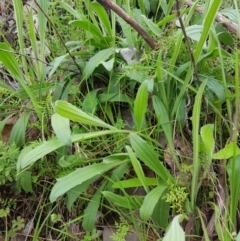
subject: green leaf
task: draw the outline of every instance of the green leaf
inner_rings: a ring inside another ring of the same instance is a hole
[[[82,81],[83,80],[85,80],[90,77],[91,73],[92,74],[96,67],[97,67],[103,62],[101,61],[106,61],[114,52],[115,51],[114,48],[109,48],[100,51],[92,57],[90,58],[85,67],[83,71]]]
[[[182,228],[179,223],[179,219],[180,219],[182,215],[179,215],[175,216],[172,222],[171,222],[169,230],[167,232],[162,241],[185,241],[185,234]]]
[[[58,4],[68,12],[74,17],[77,19],[82,20],[86,20],[86,16],[83,14],[82,14],[78,11],[77,11],[70,6],[69,4],[62,1],[59,1]]]
[[[170,203],[169,203],[162,199],[159,199],[158,203],[155,206],[152,216],[152,218],[155,224],[157,224],[157,225],[165,230],[169,224],[170,208]],[[159,215],[160,214],[162,215]]]
[[[172,141],[172,129],[171,124],[170,122],[168,113],[165,107],[162,102],[159,98],[159,97],[154,95],[152,99],[153,101],[153,106],[159,123],[163,129],[164,133],[169,145],[171,145]]]
[[[142,16],[142,17],[147,26],[148,26],[149,30],[151,30],[152,33],[159,37],[162,35],[162,31],[158,26],[157,24],[156,24],[150,19],[143,15]]]
[[[230,46],[234,44],[234,41],[230,33],[219,23],[220,24],[217,24],[215,28],[216,28],[217,36],[220,42],[226,45],[229,45]]]
[[[137,125],[137,129],[140,130],[141,130],[143,124],[145,119],[145,114],[147,110],[148,98],[148,81],[146,80],[142,82],[141,85],[138,90],[136,98],[134,102],[134,114]]]
[[[88,92],[85,96],[84,100],[82,104],[82,108],[84,112],[88,112],[89,113],[94,114],[97,106],[98,104],[97,91],[98,93],[99,89],[95,89],[93,90]]]
[[[31,112],[26,112],[19,118],[13,127],[9,140],[10,145],[11,144],[14,143],[19,147],[23,146],[25,143],[26,128],[28,123],[29,118],[31,114]]]
[[[72,24],[71,25],[79,27],[89,32],[93,35],[93,37],[97,38],[101,40],[103,37],[103,35],[98,26],[95,25],[88,20],[74,20],[76,21],[72,21],[68,24]]]
[[[50,201],[52,202],[56,201],[56,199],[70,190],[74,187],[81,184],[86,181],[94,177],[101,175],[107,171],[123,163],[124,162],[115,161],[117,162],[109,163],[102,163],[94,164],[81,168],[79,168],[64,177],[57,179],[57,182],[53,187],[51,191],[50,197]]]
[[[192,40],[199,41],[199,40],[201,36],[201,34],[203,30],[203,26],[201,25],[192,25],[187,27],[186,28],[186,32],[188,37],[192,39]]]
[[[129,209],[137,209],[139,208],[138,204],[134,201],[134,198],[125,196],[121,196],[108,191],[103,191],[102,193],[105,198],[112,203],[120,207],[126,208]]]
[[[82,225],[85,231],[89,231],[90,232],[92,231],[97,220],[99,205],[100,207],[101,196],[102,196],[101,192],[105,187],[107,182],[105,181],[98,189],[88,204],[86,209],[84,210],[84,214],[83,221]]]
[[[54,131],[59,140],[65,145],[68,145],[68,147],[71,143],[71,135],[70,124],[69,119],[66,118],[56,113],[52,115],[51,119],[51,123]]]
[[[142,181],[139,180],[139,178],[132,178],[130,179],[124,180],[117,182],[112,185],[113,188],[117,188],[119,189],[124,188],[128,188],[139,187],[143,186],[142,183]],[[145,177],[143,180],[143,182],[144,182],[146,186],[154,186],[158,184],[156,183],[158,183],[156,178],[151,178]]]
[[[115,59],[113,58],[107,61],[101,61],[101,64],[104,66],[106,70],[110,72],[110,70],[111,72],[114,66],[114,63]]]
[[[137,176],[139,180],[144,188],[147,194],[149,191],[147,184],[146,186],[145,180],[146,178],[143,171],[142,167],[140,163],[136,157],[132,150],[129,146],[126,146],[127,151],[129,155],[132,165]]]
[[[81,184],[74,187],[70,190],[67,193],[67,200],[66,205],[69,212],[73,211],[71,209],[74,202],[79,198],[82,193],[86,193],[87,189],[88,188],[90,184],[94,183],[98,177],[93,177],[82,183]]]
[[[60,115],[73,121],[80,122],[80,123],[89,125],[93,126],[97,126],[106,128],[111,129],[116,129],[116,128],[104,122],[100,119],[94,116],[91,116],[87,114],[78,108],[69,103],[65,101],[63,101],[59,100],[55,102],[55,111]]]
[[[65,156],[65,155],[60,158],[58,163],[60,167],[66,168],[75,167],[73,166],[78,166],[84,161],[82,161],[80,156],[79,155],[79,154],[75,155],[69,155]]]
[[[239,155],[240,155],[240,149],[238,147],[234,142],[232,142],[228,144],[222,149],[216,153],[213,154],[212,158],[215,159],[221,160],[222,159],[228,159],[232,157],[233,157],[234,153],[234,148],[236,148],[236,156]]]
[[[46,141],[42,143],[37,147],[23,156],[20,154],[18,162],[19,168],[21,167],[22,169],[27,167],[27,166],[31,165],[39,159],[56,150],[64,145],[60,140],[56,139],[51,139],[53,140]],[[93,132],[81,134],[72,135],[71,140],[72,142],[81,141],[92,138],[106,135],[114,133],[114,131],[108,131],[110,130],[106,131],[103,131]],[[116,131],[115,133],[121,133],[124,131]]]
[[[192,120],[193,132],[192,130],[193,138],[193,171],[192,175],[191,192],[191,202],[192,208],[194,208],[198,191],[198,184],[200,168],[199,153],[199,145],[200,147],[199,140],[199,133],[200,117],[202,101],[203,92],[207,82],[207,80],[206,80],[200,85],[199,89],[195,98],[194,106],[193,107]]]
[[[147,221],[151,216],[154,210],[155,206],[158,202],[164,192],[166,188],[166,186],[164,185],[160,185],[149,192],[145,197],[142,205],[140,209],[140,216],[143,221]]]
[[[226,16],[232,21],[233,21],[233,22],[238,24],[238,18],[237,14],[239,14],[239,12],[232,8],[225,8],[227,9],[223,9],[219,12],[222,14]]]
[[[221,103],[225,102],[226,98],[225,90],[223,86],[219,83],[219,81],[211,77],[209,77],[207,83],[208,88],[214,93],[215,93],[215,94],[221,102]]]
[[[163,182],[167,182],[167,180],[172,180],[173,178],[170,174],[169,172],[164,166],[162,162],[161,163],[157,154],[151,146],[145,141],[142,138],[135,134],[131,133],[129,136],[129,139],[132,147],[135,152],[136,156],[142,161],[151,169],[162,179],[165,181]]]
[[[32,180],[31,178],[32,174],[31,176],[31,171],[25,171],[21,173],[20,176],[20,184],[24,191],[27,192],[33,193],[32,184]]]
[[[111,37],[112,37],[112,31],[111,24],[109,20],[109,17],[106,11],[103,6],[99,3],[97,2],[93,2],[92,5],[93,9],[96,13],[101,24],[102,28],[102,29],[105,33],[105,29],[107,31],[107,35]]]
[[[215,145],[215,141],[213,135],[214,126],[213,124],[209,124],[202,127],[200,132],[202,139],[202,140],[204,144],[208,159],[208,163],[210,163],[212,158],[213,153]]]

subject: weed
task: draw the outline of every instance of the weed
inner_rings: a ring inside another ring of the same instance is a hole
[[[115,226],[116,230],[112,236],[110,237],[115,241],[125,241],[125,237],[131,229],[130,225],[121,217],[119,221],[120,222],[115,222]]]
[[[165,194],[162,198],[167,202],[171,204],[171,206],[176,213],[178,214],[182,214],[186,212],[185,209],[185,205],[188,198],[188,194],[186,191],[186,187],[178,186],[180,185],[168,181],[168,186],[169,192]]]
[[[0,185],[4,185],[11,186],[13,187],[16,183],[16,177],[17,173],[16,168],[16,161],[19,155],[19,148],[17,148],[15,144],[9,145],[5,144],[4,142],[0,140]]]

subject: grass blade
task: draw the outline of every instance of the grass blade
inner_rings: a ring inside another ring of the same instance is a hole
[[[136,98],[134,102],[134,114],[137,125],[137,129],[138,131],[141,130],[142,127],[145,119],[145,114],[147,109],[148,99],[148,81],[144,81],[139,88],[137,94]]]
[[[135,172],[140,182],[144,188],[147,194],[149,192],[148,185],[147,187],[145,180],[146,182],[146,178],[143,171],[142,167],[140,163],[137,159],[131,148],[128,146],[126,146],[126,148],[130,158],[132,164]]]
[[[152,147],[145,141],[140,137],[135,134],[131,133],[129,136],[130,142],[132,147],[135,152],[137,157],[142,161],[151,169],[165,182],[167,182],[167,180],[171,180],[173,179],[169,172],[159,160],[159,158]]]
[[[202,98],[203,92],[207,82],[207,80],[201,84],[201,85],[196,95],[193,109],[192,120],[192,125],[193,131],[192,129],[193,139],[193,170],[191,188],[191,202],[192,208],[194,211],[198,190],[198,181],[200,168],[199,153],[199,133],[200,115],[202,100]]]

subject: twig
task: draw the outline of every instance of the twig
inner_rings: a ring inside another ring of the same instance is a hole
[[[180,4],[179,0],[176,0],[176,6],[177,14],[179,21],[184,37],[190,56],[194,71],[195,75],[196,78],[199,85],[200,87],[200,81],[197,69],[196,62],[194,58],[193,52],[191,48],[190,42],[187,35],[184,24],[181,17],[180,8]]]
[[[155,49],[157,44],[156,43],[142,27],[132,18],[121,8],[110,0],[101,0],[101,2],[111,9],[113,11],[120,17],[124,20],[138,32],[147,43],[152,49]]]
[[[215,20],[220,23],[224,26],[231,32],[234,34],[236,34],[240,40],[239,26],[235,23],[232,22],[221,14],[219,13],[217,13],[215,17]],[[189,0],[185,0],[184,5],[185,3],[185,5],[190,7],[194,5],[195,3]],[[197,7],[196,10],[198,12],[202,14],[203,14],[204,10],[204,7]]]

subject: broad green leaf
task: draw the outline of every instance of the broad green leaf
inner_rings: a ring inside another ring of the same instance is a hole
[[[67,195],[67,200],[66,205],[69,212],[73,211],[71,209],[74,202],[79,198],[82,193],[86,193],[88,188],[90,184],[94,183],[98,177],[93,177],[82,183],[81,184],[74,187],[66,193]]]
[[[185,241],[185,234],[182,228],[179,223],[179,221],[182,215],[178,215],[174,217],[170,225],[170,227],[167,232],[162,241]]]
[[[168,226],[169,225],[170,207],[170,203],[169,203],[162,199],[159,199],[158,203],[155,206],[152,216],[152,218],[155,224],[157,224],[157,225],[165,230]],[[159,215],[160,214],[162,215]]]
[[[102,30],[104,33],[106,29],[106,31],[108,36],[112,37],[112,31],[111,24],[109,20],[109,17],[106,11],[103,6],[99,3],[97,2],[93,2],[92,5],[93,9],[97,14],[97,15],[102,27]]]
[[[94,116],[89,115],[84,112],[78,108],[69,103],[65,101],[64,101],[59,100],[55,102],[55,111],[60,115],[73,121],[80,122],[80,123],[89,125],[93,126],[97,126],[106,128],[111,129],[116,129],[116,128],[110,125],[109,125],[100,119]]]
[[[148,83],[147,81],[143,81],[140,86],[138,90],[136,98],[134,102],[134,114],[138,130],[141,130],[142,127],[145,119],[145,114],[147,110],[148,98]]]
[[[30,165],[31,165],[39,159],[65,145],[59,140],[54,138],[54,139],[41,143],[38,147],[29,152],[19,160],[19,166],[23,169]],[[122,131],[116,131],[116,132],[107,130],[109,131],[103,131],[93,132],[81,134],[72,135],[71,137],[71,141],[74,142],[78,141],[82,141],[96,137],[102,136],[115,133],[125,133]]]
[[[103,35],[98,26],[95,25],[88,20],[76,20],[72,21],[68,24],[72,24],[71,25],[79,27],[87,31],[93,35],[93,37],[97,38],[101,40],[103,37]]]
[[[169,181],[167,180],[172,180],[173,178],[170,174],[168,170],[164,167],[163,163],[159,160],[159,158],[157,154],[154,150],[152,146],[151,146],[145,141],[142,138],[135,134],[131,133],[129,136],[130,142],[132,147],[135,152],[136,156],[142,161],[151,169],[165,182]]]
[[[133,168],[137,176],[140,181],[146,192],[147,194],[149,191],[148,187],[145,182],[145,178],[146,178],[142,168],[142,166],[136,157],[132,150],[129,146],[126,146],[127,151],[129,155]]]
[[[84,215],[82,225],[85,231],[89,231],[90,232],[92,231],[97,220],[98,212],[102,195],[101,192],[105,187],[107,182],[105,181],[97,190],[95,194],[93,196],[88,204],[86,209],[84,211]]]
[[[18,179],[21,169],[21,165],[22,161],[27,154],[31,151],[33,150],[33,144],[31,145],[29,145],[23,148],[23,149],[20,153],[18,157],[17,163],[16,167],[17,165],[17,177]]]
[[[208,163],[210,163],[212,158],[213,153],[215,145],[215,141],[213,135],[214,125],[212,124],[207,124],[209,125],[204,125],[201,129],[200,133],[202,138],[202,140],[204,144],[208,159]]]
[[[115,59],[113,58],[107,61],[102,61],[101,63],[105,68],[106,70],[110,72],[110,70],[111,72],[114,66],[114,63]]]
[[[220,42],[226,45],[230,45],[230,46],[234,44],[234,40],[230,33],[228,32],[226,28],[225,28],[219,23],[217,23],[215,28],[217,33],[217,36]]]
[[[26,129],[31,112],[26,112],[19,118],[13,127],[9,140],[10,145],[11,144],[14,143],[19,147],[23,146],[25,143]]]
[[[123,196],[118,195],[108,191],[103,191],[102,193],[105,198],[112,203],[120,207],[126,208],[129,209],[138,209],[139,207],[137,203],[135,202],[133,197]]]
[[[201,25],[192,25],[187,27],[186,28],[186,32],[188,37],[192,39],[192,40],[199,41],[199,40],[201,36],[201,34],[203,30],[203,26]]]
[[[24,191],[28,193],[28,192],[33,193],[32,184],[32,175],[31,171],[26,171],[22,172],[19,178],[21,187],[22,187]]]
[[[68,145],[68,147],[71,143],[71,136],[70,123],[69,119],[66,118],[56,113],[54,113],[51,118],[51,123],[54,131],[59,140],[65,145]]]
[[[149,192],[145,197],[142,205],[140,209],[140,216],[143,221],[147,221],[151,216],[154,210],[155,206],[158,202],[164,192],[166,188],[166,186],[164,185],[160,185]]]
[[[119,188],[117,189],[125,188],[129,188],[138,187],[142,186],[142,181],[139,180],[139,178],[132,178],[130,179],[124,180],[117,182],[112,185],[113,188]],[[145,185],[150,186],[156,186],[158,182],[156,178],[151,178],[145,177],[143,180],[145,184]]]
[[[59,161],[58,163],[59,165],[60,166],[64,168],[68,168],[76,166],[80,166],[78,165],[82,164],[83,160],[82,162],[80,155],[79,157],[79,154],[75,155],[72,155],[62,156]]]
[[[222,159],[228,159],[232,157],[233,157],[234,153],[234,148],[236,148],[237,152],[236,150],[236,155],[240,155],[240,149],[236,146],[234,145],[237,145],[233,142],[232,142],[228,144],[227,143],[225,147],[216,153],[213,154],[212,158],[215,159],[221,160]]]
[[[223,9],[219,12],[222,14],[226,16],[232,21],[235,23],[238,23],[238,18],[236,9],[230,8],[226,8],[224,9]]]
[[[225,102],[226,98],[226,95],[225,90],[222,84],[219,83],[219,81],[211,77],[209,77],[207,83],[208,88],[216,95],[221,102],[221,103]]]
[[[113,170],[111,171],[111,175],[109,179],[110,180],[107,185],[105,189],[107,191],[115,192],[114,191],[114,190],[112,186],[112,183],[114,183],[123,178],[124,178],[124,177],[126,173],[129,169],[131,165],[130,165],[129,161],[126,161],[124,162]],[[103,161],[105,163],[106,163],[104,159]],[[114,159],[117,160],[119,159]]]
[[[86,181],[94,177],[99,176],[111,169],[123,163],[124,162],[115,161],[117,162],[109,163],[103,163],[93,164],[85,167],[79,168],[67,175],[61,178],[58,178],[56,183],[53,187],[51,191],[50,197],[50,201],[52,202],[56,201],[56,199],[64,194],[76,186],[81,184]]]
[[[100,51],[92,57],[90,58],[85,67],[83,71],[82,80],[85,80],[90,77],[90,76],[93,72],[102,62],[102,61],[106,61],[114,52],[115,51],[114,48],[109,48]]]
[[[100,89],[95,89],[93,90],[88,92],[85,96],[84,100],[82,104],[82,107],[83,111],[89,113],[94,114],[97,106],[98,105],[98,101],[97,94],[99,90]]]

